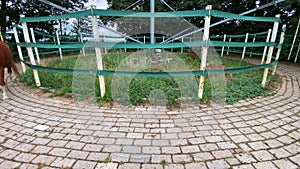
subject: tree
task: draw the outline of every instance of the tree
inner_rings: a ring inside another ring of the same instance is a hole
[[[183,0],[178,1],[164,0],[176,11],[203,9],[208,5],[212,4],[214,9],[238,14],[268,3],[272,2],[273,0],[243,0],[239,1],[233,0]],[[275,5],[271,7],[260,10],[250,14],[247,16],[269,16],[273,17],[277,14],[281,14],[281,18],[284,24],[288,24],[288,28],[295,28],[294,18],[299,18],[300,2],[297,0],[286,0],[286,1]],[[271,23],[260,23],[245,21],[236,20],[232,20],[228,22],[215,27],[211,30],[211,34],[236,34],[245,33],[245,29],[246,30],[252,33],[264,31],[266,27],[270,27]],[[109,9],[122,10],[137,1],[135,0],[108,0]],[[143,0],[130,8],[129,10],[140,11],[150,11],[150,0]],[[167,11],[172,11],[168,7],[159,0],[155,0],[155,7],[156,11],[160,12]],[[203,18],[195,17],[191,18],[185,18],[185,19],[198,27],[203,27]],[[212,18],[212,23],[217,22],[223,18]]]
[[[18,23],[20,18],[19,14],[24,14],[28,17],[35,16],[51,16],[64,14],[64,12],[51,6],[41,2],[38,0],[1,0],[1,10],[0,17],[1,21],[6,21],[4,22],[0,22],[1,32],[6,32],[7,30],[12,28],[12,22]],[[64,20],[54,21],[35,23],[29,23],[29,27],[31,27],[37,30],[42,32],[51,34],[55,31],[55,27],[61,27],[57,30],[63,30],[62,27],[68,21]],[[63,7],[71,11],[77,11],[81,10],[85,8],[85,3],[89,0],[70,0],[66,1],[54,0],[50,0],[51,2]],[[59,32],[62,34],[65,32],[61,31]]]
[[[1,5],[0,16],[0,20],[2,21],[6,20],[6,11],[7,5],[6,0],[1,0]],[[1,28],[1,34],[4,34],[6,31],[6,22],[1,22],[0,26]]]
[[[91,22],[89,22],[83,19],[79,18],[76,18],[78,19],[72,21],[72,23],[73,29],[70,31],[76,34],[84,33],[88,34],[92,34],[92,30],[91,29],[92,27]]]

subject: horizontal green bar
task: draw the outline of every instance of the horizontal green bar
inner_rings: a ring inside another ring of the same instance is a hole
[[[231,13],[227,12],[220,11],[214,10],[211,11],[211,16],[224,18],[240,20],[254,21],[269,22],[281,22],[281,19],[276,17],[265,17],[249,16],[245,16]]]
[[[48,16],[32,17],[21,17],[19,22],[21,23],[22,22],[41,22],[55,20],[67,19],[74,18],[82,17],[86,16],[90,16],[91,14],[91,10],[83,10],[85,11],[80,11],[72,13],[65,14],[53,16]]]
[[[281,22],[280,18],[272,17],[264,17],[248,16],[244,16],[227,12],[225,12],[214,10],[189,10],[185,11],[165,12],[157,12],[153,13],[149,12],[143,12],[125,11],[111,10],[93,9],[89,9],[91,10],[86,10],[77,12],[54,16],[31,17],[26,17],[20,18],[20,22],[38,22],[56,20],[75,18],[95,15],[102,16],[128,17],[143,17],[147,18],[152,17],[158,18],[159,17],[163,18],[176,17],[201,17],[210,15],[211,16],[225,18],[243,20],[253,21],[270,22]]]
[[[196,41],[192,42],[182,42],[168,43],[162,44],[158,43],[152,44],[147,43],[145,44],[141,44],[132,42],[124,43],[102,42],[85,42],[83,43],[79,42],[75,42],[71,44],[64,44],[58,45],[54,44],[38,43],[18,43],[19,46],[24,47],[28,47],[47,48],[51,49],[57,48],[68,49],[91,48],[95,47],[106,48],[113,48],[117,49],[121,48],[136,49],[147,49],[160,48],[164,49],[173,48],[180,48],[195,47],[202,46],[219,47],[223,46],[236,47],[258,47],[271,46],[275,46],[276,44],[272,42],[247,42],[249,43],[241,42],[233,42],[213,41]]]
[[[35,65],[30,64],[23,61],[22,62],[24,63],[29,67],[36,70],[41,70],[59,73],[78,74],[94,75],[113,76],[135,76],[152,77],[181,76],[200,76],[219,75],[229,73],[236,73],[255,70],[273,67],[278,64],[278,61],[275,61],[269,64],[265,64],[240,68],[229,69],[221,70],[200,70],[194,71],[172,72],[136,72],[122,71],[100,70],[76,70],[70,69],[54,68]]]

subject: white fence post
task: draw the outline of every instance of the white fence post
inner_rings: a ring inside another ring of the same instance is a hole
[[[192,42],[192,37],[190,37],[189,40],[189,42]],[[190,53],[191,52],[191,48],[190,46],[188,52]]]
[[[80,33],[81,43],[83,43],[84,42],[82,33]],[[83,56],[86,56],[84,45],[82,49]]]
[[[107,36],[103,35],[103,42],[106,42],[106,37]],[[107,47],[105,47],[104,52],[106,55],[107,53]]]
[[[229,53],[230,46],[227,47],[227,52],[226,54],[228,57]],[[231,38],[229,38],[229,42],[231,42]]]
[[[26,43],[30,43],[30,39],[28,30],[26,22],[22,22],[21,25],[22,23],[24,38]],[[36,65],[32,49],[30,46],[27,46],[26,49],[27,49],[28,55],[30,59],[30,61],[32,65]],[[37,87],[40,87],[41,86],[40,81],[38,74],[38,71],[34,69],[33,68],[33,72],[35,81]],[[20,17],[25,17],[25,15],[20,15]]]
[[[3,41],[4,41],[1,31],[0,33],[0,40]]]
[[[56,33],[57,44],[60,45],[60,40],[59,35],[57,30]],[[59,48],[60,59],[62,60],[63,59],[62,50],[63,49]]]
[[[14,24],[16,23],[12,23],[13,27],[13,30],[16,43],[17,43],[17,48],[20,60],[24,61],[22,50],[20,46],[18,44],[20,42],[19,39],[16,27],[17,25]],[[24,63],[22,61],[21,63],[22,71],[24,72],[26,71],[26,67]]]
[[[265,58],[268,47],[269,46],[265,46],[264,49],[262,57],[261,63],[262,65],[265,61]],[[266,40],[266,42],[269,42],[270,40],[270,38],[272,30],[270,29],[269,28]]]
[[[211,18],[210,13],[209,11],[209,15],[205,17],[204,30],[203,36],[202,40],[207,42],[207,44],[206,46],[202,46],[201,55],[201,61],[200,70],[205,70],[207,58],[208,51],[209,45],[209,36],[210,22]],[[203,97],[204,85],[205,76],[200,76],[199,86],[198,97],[201,98]],[[212,5],[208,5],[205,9],[210,11],[212,9]]]
[[[39,65],[41,63],[40,60],[40,59],[37,47],[34,47],[35,52],[37,61]],[[33,43],[36,43],[36,41],[34,33],[33,28],[30,28],[31,34],[32,39]]]
[[[85,48],[83,46],[82,51],[83,56],[87,55],[85,53]],[[80,38],[82,44],[83,42],[83,37],[82,33],[80,33]]]
[[[244,46],[241,60],[244,60],[246,50],[246,46]],[[249,33],[246,33],[245,42],[246,44],[248,40]]]
[[[291,52],[292,54],[293,47],[295,43],[299,29],[300,21],[300,19],[299,19],[297,27],[295,33],[292,44],[288,57],[288,60],[290,60]]]
[[[92,13],[92,21],[93,31],[95,43],[96,43],[100,42],[99,31],[98,24],[96,16]],[[97,66],[98,70],[103,70],[102,57],[101,50],[99,46],[97,45],[95,48],[96,58],[97,62]],[[102,98],[105,94],[105,83],[104,76],[102,75],[98,75],[99,82],[100,86],[100,92]],[[93,10],[95,7],[96,6],[91,6],[91,10]]]
[[[79,33],[79,37],[77,34],[78,38],[77,36],[78,42],[81,42],[81,33]],[[83,53],[81,48],[79,51],[80,55],[81,54]]]
[[[255,43],[256,39],[256,35],[254,35],[252,43]],[[250,56],[251,59],[253,51],[253,46],[252,46]]]
[[[222,46],[221,56],[222,58],[224,54],[224,50],[225,46]],[[226,34],[224,34],[223,42],[226,42]]]
[[[294,62],[295,64],[297,61],[297,59],[299,54],[300,46],[300,42],[299,42],[297,51]]]
[[[279,24],[279,22],[274,22],[273,30],[272,31],[271,42],[273,42],[273,44],[276,40],[277,33]],[[268,55],[266,62],[266,64],[269,64],[271,62],[272,58],[273,50],[274,50],[274,46],[270,46],[269,48]],[[268,73],[269,68],[265,68],[264,71],[262,83],[262,86],[265,87],[267,79]],[[275,16],[279,18],[280,16],[279,14]]]
[[[277,61],[279,59],[280,55],[280,54],[284,40],[285,32],[284,30],[286,29],[286,25],[283,25],[282,28],[283,31],[281,33],[279,43],[279,47],[277,51],[275,60]],[[275,65],[273,70],[272,75],[275,75],[277,67],[277,65]]]
[[[182,44],[184,42],[184,38],[182,36],[181,40]],[[183,52],[183,47],[181,47],[181,55]]]

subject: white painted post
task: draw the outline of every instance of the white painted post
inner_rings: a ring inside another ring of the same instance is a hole
[[[184,38],[183,37],[181,38],[182,44],[184,42]],[[183,52],[183,47],[181,47],[181,55]]]
[[[4,41],[3,37],[0,31],[0,40],[3,41]]]
[[[13,30],[16,43],[17,43],[17,48],[20,60],[24,61],[24,60],[21,47],[18,45],[19,41],[20,43],[17,30],[15,26],[13,26]],[[22,61],[21,63],[22,71],[24,72],[26,71],[26,67],[24,63]],[[15,25],[15,23],[12,23],[12,25]]]
[[[267,52],[268,46],[265,46],[264,49],[262,57],[261,63],[262,65],[265,61],[265,57]],[[266,42],[269,42],[270,40],[270,38],[272,30],[270,29],[269,28],[266,40]]]
[[[124,48],[124,52],[127,53],[127,48]],[[124,43],[127,43],[127,40],[125,39]]]
[[[153,44],[155,43],[155,19],[154,17],[150,17],[150,43]],[[155,0],[150,0],[150,11],[153,15],[155,12]],[[152,53],[153,55],[153,52]]]
[[[26,43],[30,43],[30,38],[26,22],[22,22],[21,25],[22,23],[24,38]],[[30,59],[30,61],[32,65],[36,65],[32,49],[32,48],[28,46],[26,47],[28,54],[28,55]],[[35,82],[37,87],[40,87],[41,85],[37,70],[33,69],[33,71]],[[25,15],[20,15],[20,17],[25,17]]]
[[[254,35],[253,40],[252,42],[255,43],[256,39],[256,35]],[[253,47],[251,48],[250,59],[252,57]]]
[[[59,35],[57,30],[56,33],[57,44],[60,45],[60,40]],[[63,59],[62,52],[61,48],[59,48],[60,59],[62,60]]]
[[[277,61],[279,59],[280,55],[280,54],[284,40],[285,33],[286,32],[282,31],[280,36],[279,45],[280,46],[277,51],[275,60]],[[275,65],[273,70],[272,75],[275,75],[277,67],[277,65]],[[283,25],[282,28],[282,30],[285,30],[286,29],[286,25]]]
[[[221,56],[222,58],[224,54],[224,50],[225,46],[222,46]],[[223,42],[226,42],[226,34],[224,34]]]
[[[241,60],[244,60],[244,58],[246,50],[246,46],[244,46]],[[246,33],[245,42],[246,44],[248,40],[249,33]]]
[[[189,47],[189,52],[188,50],[189,54],[191,51],[191,47]],[[192,37],[191,38],[190,36],[189,41],[192,42]]]
[[[0,40],[3,41],[4,41],[1,31],[0,31]],[[0,30],[1,30],[1,26],[0,25]]]
[[[299,19],[297,27],[295,33],[292,44],[288,57],[288,60],[290,60],[290,58],[293,48],[294,45],[296,40],[299,28],[300,23],[300,19]]]
[[[145,45],[146,42],[146,36],[142,37],[144,38],[143,41]]]
[[[208,16],[205,16],[204,31],[202,40],[207,42],[207,46],[202,46],[201,55],[201,61],[200,70],[205,70],[207,58],[208,51],[209,45],[209,32],[211,16],[210,15],[210,11]],[[200,76],[199,86],[198,97],[201,98],[203,97],[204,85],[205,76]],[[212,5],[208,5],[206,8],[206,10],[210,10],[212,9]]]
[[[92,13],[92,23],[93,29],[94,39],[96,43],[100,42],[99,33],[98,23],[97,20],[96,16]],[[96,58],[97,62],[97,66],[98,70],[103,70],[102,57],[101,50],[99,46],[97,45],[95,48]],[[100,92],[102,98],[105,94],[105,82],[103,74],[98,76],[100,87]],[[92,11],[95,7],[93,4],[91,7],[91,9]]]
[[[226,55],[227,55],[228,57],[229,53],[230,46],[228,46]],[[229,42],[231,42],[231,38],[229,38]]]
[[[297,59],[299,54],[300,46],[300,42],[299,42],[297,51],[294,62],[295,64],[297,61]]]
[[[275,42],[276,40],[277,33],[279,24],[279,22],[274,22],[274,24],[271,37],[271,42]],[[274,48],[274,46],[270,46],[269,49],[267,58],[266,63],[267,64],[269,64],[271,61]],[[262,83],[263,88],[266,84],[268,73],[269,68],[265,68],[264,71]],[[280,16],[279,14],[275,16],[279,18]]]
[[[80,42],[83,43],[83,36],[81,32],[80,35]],[[85,56],[85,48],[83,46],[82,51],[83,56]]]
[[[105,42],[105,40],[106,36],[104,34],[103,36],[103,42]],[[105,46],[104,53],[107,54],[107,48]]]
[[[81,42],[81,33],[79,33],[78,42]],[[80,54],[83,54],[82,48],[80,51]]]
[[[34,47],[35,52],[37,61],[39,65],[41,63],[40,60],[40,59],[37,47]],[[36,41],[34,33],[33,28],[30,28],[31,34],[32,39],[33,43],[36,43]]]

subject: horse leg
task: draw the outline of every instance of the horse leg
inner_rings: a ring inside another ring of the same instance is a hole
[[[4,86],[0,86],[2,91],[3,91],[3,99],[2,97],[3,100],[8,99],[8,97],[6,93],[6,87]]]
[[[8,98],[6,94],[6,91],[4,77],[4,67],[1,67],[0,70],[0,88],[2,89],[3,95],[3,100]]]
[[[11,69],[13,70],[17,78],[21,77],[20,76],[20,72],[19,72],[17,67],[15,63],[12,61]]]
[[[10,79],[13,83],[12,73],[12,69],[14,73],[16,78],[19,78],[20,76],[20,74],[16,65],[13,61],[12,61],[11,67],[7,70],[10,70],[8,71],[9,73]]]
[[[12,74],[10,72],[9,76],[12,83],[13,81]]]
[[[11,82],[13,82],[12,75],[12,70],[9,66],[8,69],[7,67],[8,71]]]

